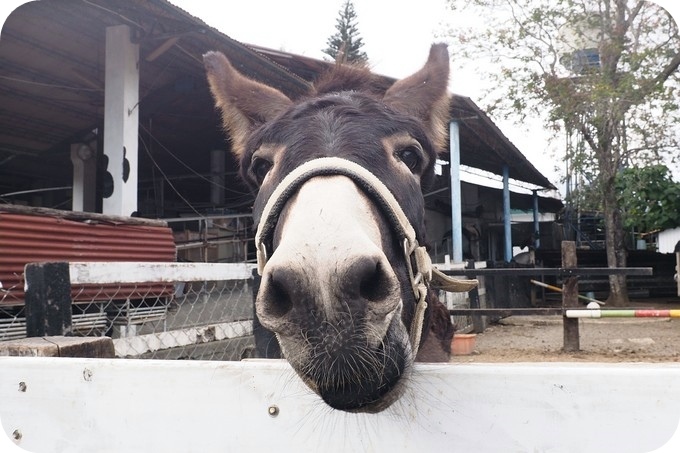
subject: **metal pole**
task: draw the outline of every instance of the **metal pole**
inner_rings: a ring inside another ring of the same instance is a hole
[[[538,201],[538,197],[537,190],[532,190],[533,204],[533,213],[534,235],[534,248],[537,249],[540,247],[540,235],[539,216]]]
[[[460,170],[460,150],[459,127],[457,122],[453,121],[450,124],[450,130],[449,134],[450,142],[450,175],[451,197],[451,207],[452,211],[451,215],[452,231],[452,259],[454,263],[459,263],[463,262],[462,244],[462,212],[461,193]]]
[[[503,213],[504,235],[504,258],[505,262],[510,262],[512,259],[512,248],[511,225],[510,203],[509,180],[509,167],[506,163],[503,167]]]

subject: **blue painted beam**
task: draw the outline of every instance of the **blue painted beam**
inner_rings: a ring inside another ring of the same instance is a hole
[[[503,169],[503,213],[504,235],[504,258],[505,262],[510,262],[512,259],[512,248],[511,225],[510,202],[509,179],[509,166],[504,164]]]
[[[452,262],[457,263],[463,262],[462,241],[462,210],[461,193],[460,170],[460,151],[459,126],[457,122],[453,121],[450,124],[449,138],[450,140],[450,177],[451,199],[452,215],[451,213],[452,233]]]

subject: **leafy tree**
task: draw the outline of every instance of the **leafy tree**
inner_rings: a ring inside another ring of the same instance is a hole
[[[680,226],[680,183],[673,182],[670,172],[665,165],[654,165],[641,168],[628,168],[619,173],[616,184],[618,194],[623,213],[624,228],[633,229],[640,232],[648,232]]]
[[[457,30],[453,37],[459,55],[474,60],[482,59],[496,68],[490,75],[495,91],[490,111],[497,109],[522,121],[529,115],[543,117],[547,126],[566,135],[578,134],[585,146],[569,148],[567,157],[576,173],[591,173],[603,205],[608,266],[626,267],[626,257],[621,201],[617,191],[617,175],[623,168],[661,162],[663,157],[680,156],[678,152],[680,110],[678,105],[680,52],[680,37],[677,24],[667,12],[652,2],[633,0],[471,0],[464,2],[449,0],[450,7],[462,15],[469,7],[488,22],[483,30]],[[628,303],[625,276],[611,276],[609,303],[620,306]]]
[[[617,174],[616,185],[617,194],[622,214],[623,226],[628,231],[647,233],[658,230],[677,227],[680,223],[680,184],[672,179],[670,170],[664,165],[649,165],[651,166],[625,168]],[[599,195],[601,191],[594,183],[583,183],[572,194],[572,204],[578,205],[580,212],[602,212],[603,208],[602,199]]]
[[[361,50],[363,46],[363,40],[359,35],[357,17],[353,4],[350,0],[346,0],[339,12],[338,18],[336,20],[336,33],[329,37],[327,41],[327,47],[323,52],[339,63],[365,63],[369,60],[367,54]]]

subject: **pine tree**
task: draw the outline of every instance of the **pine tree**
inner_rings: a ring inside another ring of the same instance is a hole
[[[347,0],[340,9],[338,17],[336,21],[336,27],[337,32],[328,38],[327,43],[327,48],[322,51],[338,63],[365,63],[369,60],[367,54],[361,50],[363,46],[363,41],[359,34],[356,14],[353,3],[349,0]]]

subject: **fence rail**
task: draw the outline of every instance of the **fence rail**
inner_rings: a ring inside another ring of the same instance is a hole
[[[253,331],[253,293],[256,289],[252,277],[256,265],[245,263],[95,262],[73,262],[69,263],[33,263],[26,266],[26,306],[22,315],[0,320],[0,339],[21,338],[23,330],[30,336],[57,335],[108,335],[113,337],[118,355],[128,357],[162,357],[166,354],[187,358],[224,358],[225,342],[251,335]],[[652,268],[579,268],[574,265],[560,268],[444,269],[445,274],[471,276],[531,276],[550,275],[563,277],[565,284],[562,308],[483,308],[479,298],[486,296],[484,287],[472,291],[459,300],[446,296],[447,304],[459,331],[483,331],[483,316],[563,315],[565,328],[565,348],[578,349],[578,317],[596,316],[572,312],[578,307],[578,275],[652,275]],[[87,294],[92,294],[90,303],[72,304],[72,285],[83,287]],[[249,348],[240,340],[238,348]]]
[[[563,349],[569,352],[578,351],[580,347],[579,328],[578,320],[582,318],[594,317],[625,317],[621,316],[607,316],[607,310],[578,310],[578,276],[607,275],[626,275],[649,276],[653,275],[652,267],[620,268],[577,267],[575,243],[571,241],[562,241],[562,268],[522,268],[476,269],[472,268],[443,270],[445,274],[469,277],[486,276],[512,276],[517,277],[542,276],[546,275],[564,277],[564,288],[560,288],[562,295],[562,306],[558,308],[483,308],[471,304],[471,308],[459,308],[449,309],[449,314],[453,316],[468,316],[475,320],[485,316],[503,317],[512,316],[520,316],[543,315],[549,316],[562,315],[563,319],[564,339]],[[483,331],[484,322],[476,322],[474,331],[478,333]],[[619,311],[634,312],[633,308]],[[677,313],[670,314],[666,317],[676,317]],[[626,317],[631,317],[629,313]]]
[[[70,262],[69,266],[70,280],[71,284],[106,284],[120,283],[179,282],[215,281],[230,280],[247,280],[251,278],[252,272],[256,265],[245,263],[178,263],[156,262]]]
[[[580,268],[510,268],[488,269],[460,269],[444,270],[443,272],[448,275],[472,277],[479,276],[539,276],[543,275],[563,277],[564,278],[580,276],[626,275],[643,276],[649,276],[653,275],[653,269],[649,267],[607,268],[599,267],[584,267]]]

